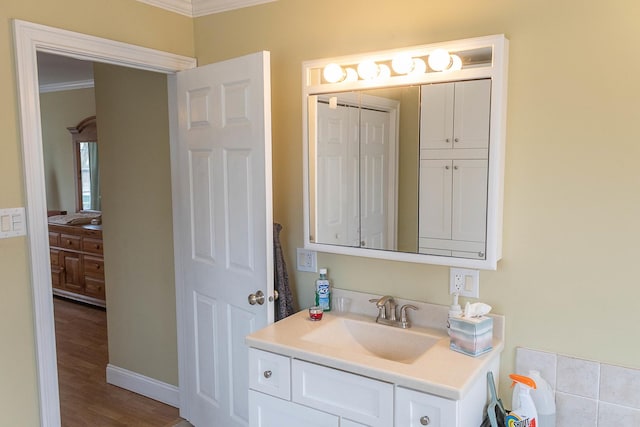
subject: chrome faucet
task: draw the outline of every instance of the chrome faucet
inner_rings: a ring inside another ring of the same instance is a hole
[[[370,299],[369,301],[376,304],[378,311],[378,315],[376,319],[376,323],[397,327],[405,329],[411,326],[406,313],[407,309],[418,310],[416,306],[409,304],[402,305],[400,309],[400,320],[397,320],[397,304],[392,296],[384,296],[378,299]]]

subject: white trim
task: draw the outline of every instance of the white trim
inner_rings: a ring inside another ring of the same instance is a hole
[[[278,0],[193,0],[193,17],[198,17],[242,8],[254,6],[275,1]]]
[[[193,18],[243,8],[271,2],[278,0],[136,0],[143,3]]]
[[[94,79],[87,79],[89,80],[84,80],[65,82],[59,83],[43,84],[39,86],[40,93],[46,93],[63,91],[72,90],[92,88],[94,87]]]
[[[106,370],[106,380],[108,384],[111,384],[177,408],[180,408],[180,395],[178,387],[157,380],[108,363]]]
[[[193,6],[191,0],[137,0],[137,1],[173,12],[193,18]]]
[[[19,104],[27,221],[27,233],[30,262],[31,284],[33,291],[34,326],[41,427],[60,427],[60,417],[56,354],[47,222],[46,215],[46,200],[37,67],[37,50],[80,59],[107,63],[158,72],[169,73],[195,67],[195,59],[160,51],[18,20],[13,20]],[[172,138],[170,144],[177,144],[176,140]]]

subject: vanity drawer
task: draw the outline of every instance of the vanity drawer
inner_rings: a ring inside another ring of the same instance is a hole
[[[60,246],[65,249],[77,250],[78,252],[81,248],[81,237],[73,235],[67,234],[60,234]]]
[[[295,359],[292,362],[292,400],[310,407],[329,412],[372,427],[387,427],[393,424],[393,400],[394,392],[392,384]]]
[[[287,400],[291,400],[291,375],[290,358],[285,356],[280,355],[256,349],[250,347],[249,352],[249,385],[251,389],[263,392],[276,397]]]
[[[102,240],[84,237],[82,241],[82,247],[83,251],[92,253],[101,254],[103,253],[103,242]]]
[[[84,255],[84,260],[83,264],[84,268],[84,274],[87,276],[99,278],[104,278],[104,262],[102,258],[95,257],[87,255]]]
[[[425,393],[401,387],[397,387],[396,392],[395,423],[395,427],[422,427],[427,424],[430,427],[457,427],[457,401],[451,400]]]
[[[50,247],[59,247],[60,245],[60,233],[54,232],[49,231],[49,243]]]

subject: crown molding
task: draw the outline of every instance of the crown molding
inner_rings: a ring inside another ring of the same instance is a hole
[[[272,2],[278,0],[137,0],[137,1],[167,10],[172,12],[181,14],[193,18],[237,9]]]
[[[92,88],[94,87],[94,79],[89,79],[87,80],[83,80],[57,83],[43,84],[39,85],[39,92],[42,93],[57,92],[61,91],[81,89]]]
[[[136,0],[139,2],[147,4],[170,11],[176,13],[187,16],[193,18],[193,9],[192,0]]]
[[[278,0],[192,0],[193,6],[193,16],[198,17],[243,8],[271,2]]]

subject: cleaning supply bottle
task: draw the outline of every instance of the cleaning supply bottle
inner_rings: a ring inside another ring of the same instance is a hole
[[[327,277],[327,269],[322,267],[319,271],[320,275],[319,279],[316,280],[315,298],[315,302],[316,306],[322,307],[325,312],[331,310],[331,284]]]
[[[530,394],[538,413],[538,427],[556,427],[556,407],[554,395],[552,388],[542,377],[539,371],[535,370],[530,370],[528,375],[536,384],[537,388],[530,391]],[[520,387],[525,387],[518,384],[516,384],[513,391],[512,406],[517,408],[519,405],[519,393]]]
[[[506,427],[539,427],[538,418],[538,414],[534,403],[529,392],[537,388],[535,381],[528,377],[514,374],[508,375],[513,381],[513,385],[520,385],[518,392],[519,403],[518,407],[509,413],[506,418]]]

